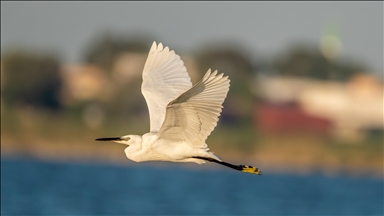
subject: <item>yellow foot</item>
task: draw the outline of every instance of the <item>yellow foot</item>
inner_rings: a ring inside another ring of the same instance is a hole
[[[251,166],[244,165],[240,165],[241,170],[242,169],[241,171],[243,172],[255,174],[261,175],[262,171],[255,167]]]

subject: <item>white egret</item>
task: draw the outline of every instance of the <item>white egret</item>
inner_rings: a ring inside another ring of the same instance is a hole
[[[141,89],[149,109],[150,125],[150,132],[141,135],[125,135],[120,137],[104,138],[98,138],[97,141],[112,141],[123,144],[128,145],[125,151],[127,158],[135,162],[152,161],[193,162],[201,165],[207,161],[216,163],[241,171],[260,175],[261,171],[257,167],[242,165],[235,165],[224,162],[217,156],[211,152],[205,142],[207,138],[216,126],[223,107],[222,104],[228,93],[230,80],[225,76],[209,69],[202,79],[193,86],[183,62],[175,52],[167,47],[163,47],[162,42],[157,45],[155,41],[151,47],[146,61],[144,67],[142,75],[143,80]]]

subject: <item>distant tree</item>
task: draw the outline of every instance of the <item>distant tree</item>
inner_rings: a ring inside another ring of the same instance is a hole
[[[207,46],[203,46],[197,51],[195,56],[198,63],[199,72],[200,70],[203,75],[209,68],[223,72],[227,75],[232,75],[238,77],[246,78],[251,74],[252,70],[252,65],[250,57],[246,49],[242,47],[236,43],[231,43],[217,42]]]
[[[311,46],[306,46],[304,44],[292,47],[285,55],[280,56],[276,58],[272,66],[278,75],[289,76],[296,76],[309,77],[324,80],[331,80],[344,81],[348,80],[351,76],[357,73],[366,71],[365,66],[356,62],[351,61],[341,62],[336,60],[332,61],[324,57],[318,49],[312,49]]]
[[[97,65],[104,69],[105,71],[109,72],[113,66],[116,59],[121,53],[128,52],[148,52],[153,42],[147,37],[142,35],[136,36],[121,34],[120,35],[109,33],[105,33],[91,40],[89,44],[86,46],[83,59],[84,62]]]
[[[234,42],[230,42],[226,43],[222,42],[215,42],[207,46],[204,45],[196,52],[195,57],[198,65],[198,69],[202,77],[209,68],[213,70],[217,70],[221,73],[223,73],[230,78],[230,90],[224,103],[224,107],[221,119],[223,123],[247,122],[250,121],[253,110],[254,97],[251,92],[251,88],[253,77],[253,67],[251,59],[247,49]]]
[[[50,54],[44,54],[36,52],[17,51],[13,52],[5,53],[2,59],[2,74],[6,80],[2,84],[2,95],[4,102],[10,105],[27,104],[34,106],[48,108],[54,110],[61,108],[59,97],[59,92],[61,87],[60,64],[58,58]]]

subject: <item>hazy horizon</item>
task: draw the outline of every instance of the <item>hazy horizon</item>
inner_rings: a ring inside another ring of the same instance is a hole
[[[382,77],[383,67],[383,2],[1,2],[1,53],[13,46],[26,46],[39,49],[47,49],[59,52],[65,62],[78,62],[90,40],[107,30],[118,33],[142,33],[180,52],[192,52],[198,47],[210,42],[219,40],[234,41],[249,49],[252,55],[267,58],[286,51],[292,44],[300,42],[315,45],[319,44],[322,36],[330,25],[338,26],[337,33],[342,43],[341,59],[348,58],[361,62],[368,66],[373,73]]]

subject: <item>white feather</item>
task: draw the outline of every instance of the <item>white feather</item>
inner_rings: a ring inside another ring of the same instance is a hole
[[[157,132],[163,123],[167,104],[192,86],[189,76],[183,62],[177,54],[172,50],[170,51],[168,47],[163,48],[163,44],[156,45],[155,41],[151,48],[143,70],[142,79],[143,77],[142,91],[148,107],[150,118],[150,132]]]
[[[165,120],[158,134],[158,138],[174,141],[183,141],[195,147],[202,147],[206,146],[205,141],[216,126],[222,110],[222,104],[227,95],[229,88],[229,81],[228,77],[223,77],[223,74],[217,75],[217,71],[212,72],[208,70],[203,79],[191,88],[172,101],[167,106]]]

